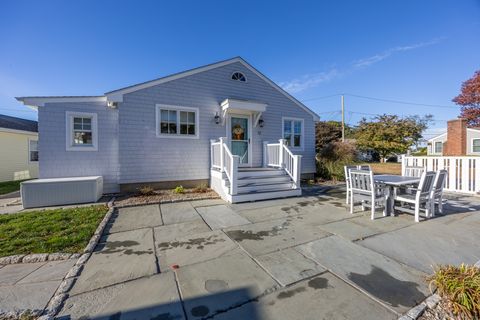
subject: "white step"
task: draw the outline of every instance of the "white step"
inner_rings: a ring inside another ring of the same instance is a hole
[[[237,179],[237,186],[245,186],[252,185],[257,184],[255,185],[268,184],[275,184],[282,183],[291,182],[291,178],[287,174],[282,176],[262,177]]]
[[[240,194],[254,192],[278,191],[292,189],[292,181],[287,183],[266,184],[262,184],[258,185],[256,184],[247,186],[243,186],[237,187],[237,193]]]
[[[299,196],[302,194],[302,190],[299,188],[297,189],[284,190],[280,191],[262,192],[242,194],[232,195],[231,198],[231,202],[234,203],[252,201],[280,198]]]
[[[286,175],[286,172],[282,170],[276,169],[266,169],[262,170],[251,170],[239,171],[238,173],[238,177],[239,179],[246,178],[263,177],[272,176],[281,176]]]

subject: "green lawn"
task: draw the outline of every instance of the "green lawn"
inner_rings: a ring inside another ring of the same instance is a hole
[[[20,183],[26,180],[16,180],[18,181],[14,181],[0,182],[0,195],[5,194],[12,192],[17,191],[20,189]]]
[[[70,253],[79,253],[84,249],[102,219],[108,210],[107,206],[101,205],[63,209],[35,211],[12,214],[6,214],[0,215],[0,257],[5,256],[18,254],[63,252]]]

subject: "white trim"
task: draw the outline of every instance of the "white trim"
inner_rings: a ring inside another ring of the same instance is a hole
[[[199,120],[200,116],[199,112],[199,108],[170,105],[160,104],[155,104],[155,130],[157,138],[164,138],[169,139],[167,138],[178,139],[199,139]],[[160,134],[160,109],[164,109],[173,110],[177,111],[177,129],[177,134]],[[184,135],[180,134],[180,116],[178,112],[179,111],[195,112],[195,135]]]
[[[473,144],[474,140],[480,140],[480,138],[471,138],[471,143],[470,141],[471,150],[470,148],[471,152],[469,153],[474,154],[480,154],[480,151],[474,151],[473,148],[474,147]]]
[[[66,151],[98,151],[98,122],[96,113],[76,112],[70,111],[66,111]],[[82,146],[73,144],[73,117],[88,117],[92,118],[91,128],[92,132],[92,146]]]
[[[301,143],[300,147],[293,147],[295,146],[291,145],[288,147],[293,151],[304,151],[304,136],[305,138],[304,129],[304,119],[302,118],[288,117],[282,117],[281,134],[281,139],[285,139],[284,136],[284,122],[287,121],[301,121],[301,138],[300,143]],[[292,137],[294,134],[294,128],[292,125]]]
[[[319,121],[319,116],[271,80],[261,73],[240,57],[236,57],[231,59],[215,63],[201,67],[168,76],[139,84],[112,91],[105,93],[108,101],[119,102],[123,102],[123,95],[136,91],[178,79],[199,73],[224,66],[238,62],[240,63],[252,72],[270,85],[312,116],[314,121]]]
[[[11,133],[22,134],[29,135],[33,135],[38,136],[38,132],[31,131],[19,130],[7,128],[1,128],[0,126],[0,132]]]
[[[237,110],[249,111],[258,112],[265,112],[268,105],[268,104],[260,102],[252,101],[248,100],[230,99],[226,99],[220,103],[221,106],[223,111],[228,110],[232,110],[233,113]]]
[[[249,138],[248,149],[248,159],[247,163],[239,163],[239,167],[252,167],[253,165],[253,140],[252,135],[253,131],[252,126],[252,117],[251,113],[249,114],[241,114],[229,113],[227,116],[226,135],[228,142],[228,143],[230,150],[232,149],[231,142],[232,141],[231,134],[231,119],[232,117],[248,119],[248,134]]]
[[[441,137],[448,134],[447,133],[446,131],[445,133],[443,133],[427,140],[427,142],[429,142]]]
[[[36,139],[28,138],[28,163],[31,164],[38,164],[39,160],[35,161],[32,161],[30,155],[31,151],[31,147],[30,142],[32,141],[36,141],[37,143],[37,148],[36,152],[38,153],[39,149],[38,151],[38,138]]]
[[[467,131],[470,131],[468,130],[473,131],[480,132],[480,129],[472,128],[467,128]]]
[[[72,96],[70,97],[54,96],[51,97],[16,97],[17,100],[21,102],[25,105],[35,107],[44,107],[46,103],[64,103],[69,102],[67,103],[90,102],[100,102],[107,103],[107,96]]]
[[[248,81],[248,80],[244,72],[240,71],[235,71],[231,73],[230,76],[230,80],[233,81],[243,83],[247,83]],[[236,74],[234,73],[238,73],[242,74],[245,79],[245,81],[236,80],[232,79],[233,74]]]

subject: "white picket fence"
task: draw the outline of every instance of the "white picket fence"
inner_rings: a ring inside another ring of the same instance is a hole
[[[443,169],[447,169],[448,173],[444,189],[448,191],[475,194],[480,192],[480,157],[474,156],[453,157],[449,156],[404,156],[402,159],[402,176],[405,171],[405,166],[411,166],[426,167],[428,171],[435,171]]]

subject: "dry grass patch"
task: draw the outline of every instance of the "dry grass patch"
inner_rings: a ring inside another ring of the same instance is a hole
[[[401,175],[401,163],[388,162],[386,163],[365,163],[369,165],[370,165],[375,175],[376,174],[384,174]]]
[[[217,193],[205,185],[202,185],[195,188],[188,188],[180,187],[170,190],[154,190],[146,194],[141,192],[124,195],[116,198],[115,203],[118,206],[149,204],[176,201],[183,201],[201,199],[215,199],[220,198]]]

